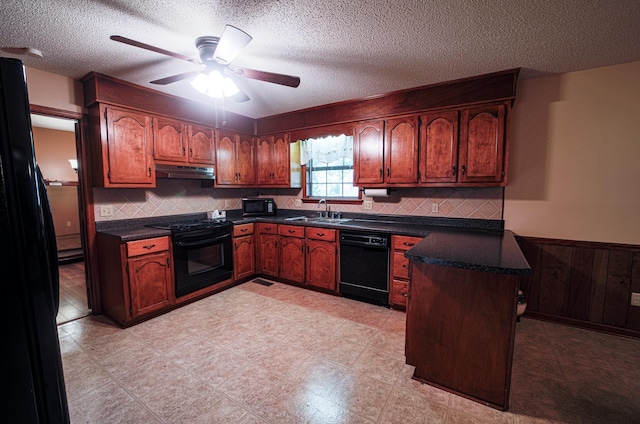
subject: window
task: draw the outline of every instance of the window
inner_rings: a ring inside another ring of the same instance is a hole
[[[304,167],[305,177],[304,198],[323,198],[330,200],[355,200],[359,198],[359,188],[353,185],[353,137],[344,135],[303,140],[301,144],[301,161]]]

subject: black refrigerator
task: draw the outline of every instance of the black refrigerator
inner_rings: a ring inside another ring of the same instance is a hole
[[[4,335],[0,349],[2,353],[1,403],[0,420],[13,423],[68,423],[69,418],[56,321],[59,298],[59,280],[55,234],[45,186],[35,159],[25,70],[22,61],[0,57],[0,295],[0,307]]]

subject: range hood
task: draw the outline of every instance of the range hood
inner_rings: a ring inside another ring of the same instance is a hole
[[[211,180],[215,179],[214,169],[213,166],[209,167],[188,166],[176,165],[156,164],[156,178],[183,179],[190,179]]]

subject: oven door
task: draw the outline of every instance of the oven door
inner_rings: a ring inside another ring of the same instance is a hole
[[[232,244],[230,232],[215,235],[198,232],[178,234],[173,239],[176,297],[180,297],[198,290],[232,278],[233,272]]]

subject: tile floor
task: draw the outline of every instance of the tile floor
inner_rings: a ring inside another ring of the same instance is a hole
[[[59,266],[60,296],[59,309],[56,318],[56,322],[60,324],[89,315],[90,311],[88,307],[86,288],[85,270],[83,261]]]
[[[640,340],[602,334],[524,318],[517,326],[510,412],[501,412],[410,379],[413,369],[404,363],[404,313],[281,284],[269,286],[248,282],[128,329],[120,329],[101,317],[90,316],[58,326],[72,423],[447,423],[625,423],[640,422],[640,377],[637,370],[640,359]]]

